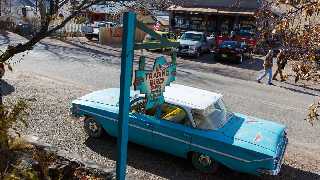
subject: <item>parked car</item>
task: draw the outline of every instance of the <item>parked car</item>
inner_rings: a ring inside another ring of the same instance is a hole
[[[206,53],[210,52],[210,48],[211,44],[208,41],[206,35],[202,32],[190,31],[186,31],[188,32],[183,33],[181,37],[178,41],[180,44],[180,45],[177,50],[178,51],[177,54],[180,55],[185,55],[199,57],[202,53]]]
[[[164,93],[165,103],[161,105],[162,112],[160,117],[155,117],[155,109],[144,110],[146,101],[145,96],[136,91],[131,91],[130,103],[131,109],[129,114],[128,129],[129,141],[151,148],[190,160],[194,167],[206,173],[212,173],[217,172],[219,166],[223,165],[237,171],[258,175],[263,174],[277,175],[280,170],[287,144],[286,127],[277,123],[233,112],[224,104],[223,95],[187,86],[175,84],[170,84]],[[89,136],[97,138],[103,134],[103,131],[112,136],[117,137],[118,133],[119,92],[119,88],[111,88],[90,93],[73,101],[71,110],[73,115],[77,117],[84,117],[84,128]]]
[[[158,33],[160,36],[161,34],[161,37],[165,38],[172,42],[177,42],[177,39],[175,34],[171,32],[167,32],[157,31],[155,32]],[[145,36],[145,40],[144,38],[143,43],[153,43],[160,42],[160,41],[153,37],[148,34]],[[147,49],[150,50],[159,50],[161,49]],[[165,49],[163,49],[160,50],[164,50]]]
[[[25,37],[32,36],[34,32],[33,31],[32,25],[28,23],[20,23],[18,24],[17,24],[15,28],[15,32],[20,35]]]
[[[114,27],[115,25],[116,24],[112,22],[102,21],[96,21],[92,24],[88,24],[82,28],[82,32],[84,33],[86,38],[90,40],[92,40],[94,38],[99,39],[99,32],[101,27]]]
[[[240,31],[236,33],[235,38],[235,40],[241,42],[245,42],[248,46],[252,48],[256,46],[257,42],[257,39],[256,41],[254,33],[251,32],[246,30],[240,30]]]
[[[246,51],[245,46],[246,48],[246,45],[237,41],[225,41],[219,45],[214,51],[214,59],[217,60],[227,60],[239,63],[242,63],[244,59],[244,54]]]
[[[215,43],[216,47],[217,47],[225,41],[230,40],[230,35],[226,32],[222,32],[224,33],[220,33],[216,36],[215,37]]]

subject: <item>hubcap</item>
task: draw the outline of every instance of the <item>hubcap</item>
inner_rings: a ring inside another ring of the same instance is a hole
[[[211,165],[212,162],[210,157],[205,155],[200,155],[198,160],[201,165],[206,167]]]
[[[98,129],[98,127],[96,123],[94,122],[89,122],[89,128],[92,132],[96,132]]]

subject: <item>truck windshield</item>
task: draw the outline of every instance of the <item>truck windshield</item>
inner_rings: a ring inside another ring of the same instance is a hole
[[[186,33],[184,33],[181,37],[182,40],[186,40],[197,41],[201,41],[202,35],[200,34]]]
[[[210,130],[214,130],[223,127],[228,121],[232,115],[232,114],[225,105],[222,99],[219,99],[217,102],[208,107],[204,110],[192,110],[192,113],[195,124],[197,128],[201,129]]]

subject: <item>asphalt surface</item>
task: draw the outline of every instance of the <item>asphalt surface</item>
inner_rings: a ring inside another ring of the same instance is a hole
[[[221,93],[224,95],[225,102],[236,112],[271,120],[285,124],[288,128],[288,135],[290,143],[288,149],[289,152],[301,154],[311,159],[318,161],[320,160],[320,126],[319,122],[313,127],[305,121],[307,111],[307,107],[319,97],[319,91],[312,89],[306,89],[289,84],[285,85],[276,82],[276,86],[269,86],[265,84],[258,84],[254,80],[262,67],[252,66],[252,61],[246,61],[243,65],[223,64],[216,62],[212,59],[207,60],[201,59],[197,61],[193,59],[183,58],[178,59],[177,83],[178,83]],[[52,39],[46,39],[40,43],[31,51],[25,54],[22,61],[13,65],[14,71],[19,72],[31,72],[44,77],[58,81],[74,85],[76,87],[91,90],[95,90],[119,86],[120,68],[120,55],[121,51],[118,47],[101,46],[94,43],[87,42],[75,39],[70,42],[63,42]],[[11,34],[0,37],[0,46],[2,50],[8,43],[16,43],[20,38]],[[10,61],[13,62],[18,62],[23,54],[19,54]],[[144,54],[152,59],[158,54],[146,52]],[[137,56],[141,54],[138,50]]]

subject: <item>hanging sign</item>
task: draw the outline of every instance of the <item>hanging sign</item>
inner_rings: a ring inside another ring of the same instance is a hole
[[[171,82],[175,81],[176,71],[176,64],[174,63],[168,63],[165,58],[162,56],[157,58],[156,59],[153,68],[153,70],[146,70],[145,67],[145,58],[143,57],[140,58],[139,67],[139,69],[135,71],[135,79],[134,86],[135,90],[140,90],[140,94],[141,93],[146,95],[147,102],[146,105],[146,109],[150,109],[156,106],[163,104],[164,102],[163,92],[165,91],[165,86],[169,86]]]

